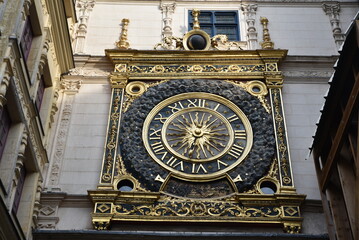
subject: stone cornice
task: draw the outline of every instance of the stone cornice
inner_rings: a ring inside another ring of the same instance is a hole
[[[176,4],[182,4],[180,5],[187,4],[197,3],[204,4],[216,4],[214,3],[223,4],[223,3],[230,4],[255,3],[259,4],[262,3],[278,3],[282,4],[295,3],[316,3],[321,5],[323,2],[323,0],[260,0],[250,1],[228,0],[175,0]],[[107,3],[109,2],[117,4],[140,4],[142,5],[143,3],[148,4],[158,4],[159,0],[131,0],[123,1],[119,2],[118,0],[96,0],[96,3],[106,2]],[[340,4],[357,4],[357,0],[348,0],[346,1],[341,1]],[[167,0],[169,1],[163,1],[163,3],[167,3],[172,1]]]
[[[326,83],[334,71],[333,66],[336,60],[337,60],[337,56],[287,56],[280,65],[282,71],[284,76],[284,82],[291,83]]]

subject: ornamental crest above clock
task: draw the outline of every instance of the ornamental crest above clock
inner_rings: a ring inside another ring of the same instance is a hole
[[[155,84],[142,91],[123,113],[119,135],[119,153],[121,157],[121,163],[128,174],[135,178],[143,189],[154,192],[162,192],[176,197],[193,198],[214,198],[223,197],[252,190],[257,182],[267,174],[274,160],[275,152],[275,140],[271,113],[263,97],[266,86],[258,81],[254,81],[250,88],[234,82],[202,79],[178,79]],[[128,93],[134,89],[127,88]]]

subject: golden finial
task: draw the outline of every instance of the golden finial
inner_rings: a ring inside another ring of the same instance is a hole
[[[200,13],[201,12],[197,9],[193,9],[192,13],[193,19],[193,29],[195,30],[199,30],[200,28],[200,24],[198,18],[198,17]]]
[[[127,37],[127,33],[128,29],[129,19],[122,19],[122,29],[120,39],[117,43],[116,41],[116,46],[121,49],[128,49],[130,44],[129,43]]]
[[[274,47],[274,43],[271,41],[269,31],[267,27],[269,21],[268,20],[266,17],[261,17],[260,19],[261,23],[263,26],[263,42],[261,43],[262,49],[273,49]]]

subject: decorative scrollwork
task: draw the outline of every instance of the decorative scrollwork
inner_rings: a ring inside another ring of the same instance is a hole
[[[281,208],[272,206],[264,207],[246,207],[236,203],[219,201],[205,202],[207,201],[192,201],[170,200],[172,201],[158,202],[149,205],[123,204],[118,204],[114,206],[115,215],[122,216],[138,215],[152,217],[150,216],[177,217],[203,217],[210,216],[215,217],[242,218],[278,218],[283,214]]]
[[[133,65],[128,67],[127,72],[134,74],[157,74],[180,73],[228,73],[251,72],[262,72],[265,70],[265,66],[262,64],[256,64],[252,65],[154,65],[156,66],[148,65]]]
[[[271,90],[271,97],[272,99],[274,112],[273,113],[275,122],[276,134],[278,149],[279,157],[278,155],[280,166],[280,170],[282,178],[282,184],[285,186],[292,186],[292,180],[289,159],[289,153],[288,149],[286,133],[284,120],[283,116],[281,98],[280,93],[280,89],[276,88]]]

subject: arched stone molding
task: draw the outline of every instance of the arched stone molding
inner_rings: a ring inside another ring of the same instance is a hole
[[[79,19],[79,23],[77,25],[74,30],[75,36],[73,42],[73,47],[74,53],[84,53],[85,40],[87,31],[89,17],[92,10],[95,4],[95,0],[77,0],[76,2],[77,14]]]
[[[332,27],[333,37],[335,41],[338,50],[343,43],[345,38],[345,36],[342,32],[340,25],[339,12],[340,14],[340,3],[338,2],[323,2],[322,5],[323,11],[324,9],[325,14],[329,16],[330,22]]]
[[[247,30],[246,28],[248,46],[248,50],[254,50],[258,48],[257,29],[256,31],[255,25],[256,13],[258,6],[257,4],[252,3],[250,4],[243,4],[241,5],[241,9],[243,13],[244,18],[246,22]]]

